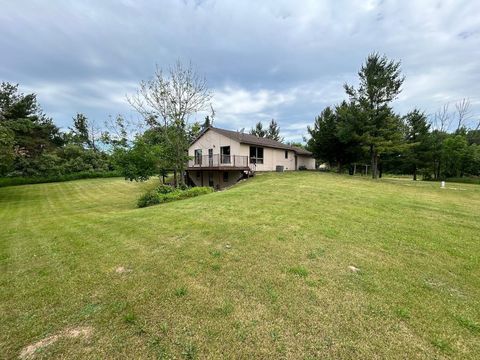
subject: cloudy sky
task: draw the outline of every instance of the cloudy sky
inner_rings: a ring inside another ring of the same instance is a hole
[[[132,1],[0,0],[0,80],[19,83],[23,92],[36,92],[44,110],[62,128],[68,127],[74,114],[80,111],[101,125],[109,115],[124,114],[128,117],[136,117],[125,100],[125,95],[134,92],[139,81],[151,77],[156,64],[166,68],[177,59],[193,62],[200,73],[205,75],[214,93],[213,105],[216,111],[216,126],[232,129],[249,128],[256,122],[275,118],[280,124],[284,136],[289,140],[300,140],[306,131],[306,127],[323,108],[344,99],[343,83],[356,84],[358,70],[368,53],[376,51],[401,61],[406,80],[402,94],[395,104],[396,110],[403,113],[416,106],[431,114],[445,103],[451,103],[469,97],[475,115],[480,117],[480,1],[443,0],[401,1],[351,0],[313,1],[200,1],[181,0]]]

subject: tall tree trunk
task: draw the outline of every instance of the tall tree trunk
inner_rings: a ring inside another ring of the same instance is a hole
[[[436,180],[439,180],[440,178],[441,163],[439,159],[437,162],[436,176]]]
[[[181,168],[180,166],[179,173],[180,185],[183,186],[185,185],[185,179],[183,165]]]
[[[378,154],[376,150],[372,144],[370,148],[371,158],[372,177],[373,179],[377,179],[378,177]]]
[[[375,161],[374,154],[373,145],[370,145],[370,149],[371,165],[371,174],[373,179],[375,179]]]
[[[185,185],[184,168],[184,164],[182,160],[181,160],[178,165],[178,170],[179,182],[181,186],[183,186]],[[183,154],[182,153],[181,159],[183,158]]]
[[[416,181],[417,179],[417,167],[414,163],[413,174],[413,180]]]

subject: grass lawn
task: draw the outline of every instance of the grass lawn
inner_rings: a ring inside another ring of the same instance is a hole
[[[375,181],[365,178],[306,172],[277,174],[263,174],[226,191],[143,209],[135,208],[137,198],[149,186],[116,179],[98,179],[0,188],[0,358],[16,358],[22,354],[37,358],[298,358],[478,358],[480,347],[480,185],[450,184],[442,190],[438,183],[388,179]]]

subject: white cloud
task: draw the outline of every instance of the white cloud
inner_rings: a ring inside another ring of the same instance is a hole
[[[263,89],[255,91],[249,91],[238,87],[234,88],[228,86],[215,92],[214,105],[220,115],[222,113],[230,115],[254,114],[263,112],[281,105],[284,105],[295,100],[295,95],[291,92],[278,92],[266,89]]]
[[[212,88],[216,89],[215,103],[218,124],[232,128],[249,127],[259,120],[277,119],[289,136],[300,138],[303,133],[302,126],[310,121],[326,106],[336,103],[344,98],[342,83],[356,84],[356,73],[369,52],[378,51],[401,61],[406,80],[403,93],[394,105],[397,110],[405,112],[415,106],[432,113],[444,102],[466,97],[470,98],[475,115],[480,116],[480,2],[476,0],[465,1],[447,0],[399,1],[387,0],[351,1],[344,0],[330,1],[307,0],[300,3],[286,0],[252,1],[101,1],[84,1],[80,2],[19,0],[4,3],[0,15],[0,50],[4,56],[0,65],[0,79],[19,83],[36,92],[46,111],[55,116],[56,121],[65,126],[76,111],[84,111],[99,119],[129,109],[123,100],[139,81],[152,75],[155,63],[165,67],[178,58],[192,61],[206,76]]]

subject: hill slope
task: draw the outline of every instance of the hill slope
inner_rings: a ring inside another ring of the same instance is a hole
[[[173,357],[298,358],[445,357],[472,358],[480,352],[480,241],[480,186],[461,184],[442,191],[437,184],[399,180],[378,181],[325,174],[301,172],[260,175],[229,190],[182,201],[141,209],[134,208],[136,199],[146,186],[117,179],[100,179],[0,188],[0,347],[8,359],[28,350],[37,357]]]

